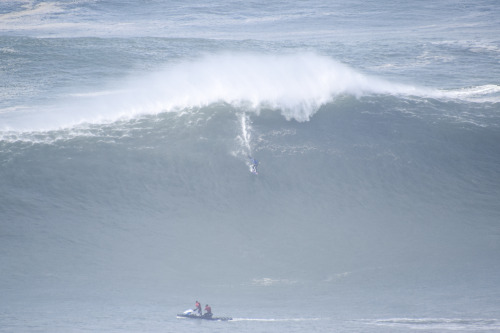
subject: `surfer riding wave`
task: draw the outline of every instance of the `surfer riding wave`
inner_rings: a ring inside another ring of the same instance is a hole
[[[253,174],[258,174],[257,169],[258,164],[259,164],[258,160],[257,160],[250,156],[248,156],[250,160],[250,172],[255,173]]]

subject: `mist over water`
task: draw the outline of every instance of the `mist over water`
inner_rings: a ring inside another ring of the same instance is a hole
[[[122,8],[105,1],[4,1],[0,6],[0,248],[0,331],[138,331],[316,332],[499,331],[500,175],[500,102],[498,21],[494,19],[499,9],[495,2],[429,3],[405,8],[391,1],[337,4],[263,3],[188,4],[172,2],[125,3]],[[211,304],[216,315],[236,318],[228,323],[194,323],[174,316],[193,306],[195,300]],[[252,158],[258,160],[258,174],[252,173]]]
[[[272,55],[252,53],[226,53],[206,56],[195,60],[173,64],[152,74],[142,74],[127,78],[124,82],[96,91],[71,93],[58,99],[55,103],[43,106],[27,106],[15,113],[8,112],[3,123],[3,131],[23,131],[52,130],[87,123],[105,123],[165,112],[178,112],[223,103],[247,112],[259,112],[263,109],[277,110],[287,119],[293,119],[300,122],[309,120],[321,107],[333,102],[340,96],[353,96],[358,98],[372,95],[386,95],[402,97],[436,98],[445,101],[498,103],[500,87],[496,85],[488,85],[464,89],[440,90],[395,83],[362,74],[327,57],[311,53]]]
[[[345,94],[359,96],[376,93],[387,94],[407,94],[418,93],[418,88],[386,82],[382,80],[368,77],[326,57],[312,54],[277,55],[234,53],[207,56],[193,61],[177,63],[153,74],[129,78],[128,82],[110,90],[88,92],[70,95],[71,99],[67,104],[47,106],[47,110],[36,110],[37,115],[30,114],[28,120],[21,111],[21,120],[15,119],[19,124],[4,124],[4,128],[18,130],[56,129],[60,126],[65,127],[85,122],[108,122],[120,119],[163,112],[181,112],[187,109],[204,107],[217,103],[224,103],[249,111],[258,111],[263,108],[279,110],[288,119],[307,121],[323,105],[333,101],[337,96]],[[426,92],[422,88],[420,93]]]

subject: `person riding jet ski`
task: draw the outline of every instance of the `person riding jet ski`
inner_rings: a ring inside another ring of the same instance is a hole
[[[199,301],[196,301],[195,306],[195,312],[196,310],[201,317],[202,314],[201,303],[200,305]]]
[[[211,318],[213,314],[212,313],[211,307],[207,304],[206,303],[205,310],[204,308],[205,312],[204,317],[206,317]]]

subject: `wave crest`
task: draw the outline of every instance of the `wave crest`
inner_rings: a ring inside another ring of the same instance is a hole
[[[48,130],[71,127],[84,123],[106,123],[165,112],[176,112],[200,108],[219,103],[227,104],[244,111],[259,112],[263,109],[278,110],[287,120],[308,121],[323,105],[333,102],[338,96],[347,95],[358,97],[377,94],[453,99],[472,101],[485,97],[498,96],[498,86],[490,86],[464,91],[442,91],[389,82],[378,78],[365,75],[328,57],[310,53],[279,55],[224,53],[225,54],[208,55],[192,60],[173,63],[155,73],[138,77],[131,77],[127,81],[101,91],[73,93],[67,96],[67,100],[45,110],[24,110],[18,113],[8,113],[3,122],[3,131],[27,131]]]

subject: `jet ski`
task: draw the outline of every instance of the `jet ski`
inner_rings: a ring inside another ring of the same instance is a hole
[[[203,320],[220,321],[228,321],[233,319],[230,317],[214,317],[202,315],[200,315],[196,313],[191,309],[185,311],[181,314],[177,314],[177,318],[186,318]]]

